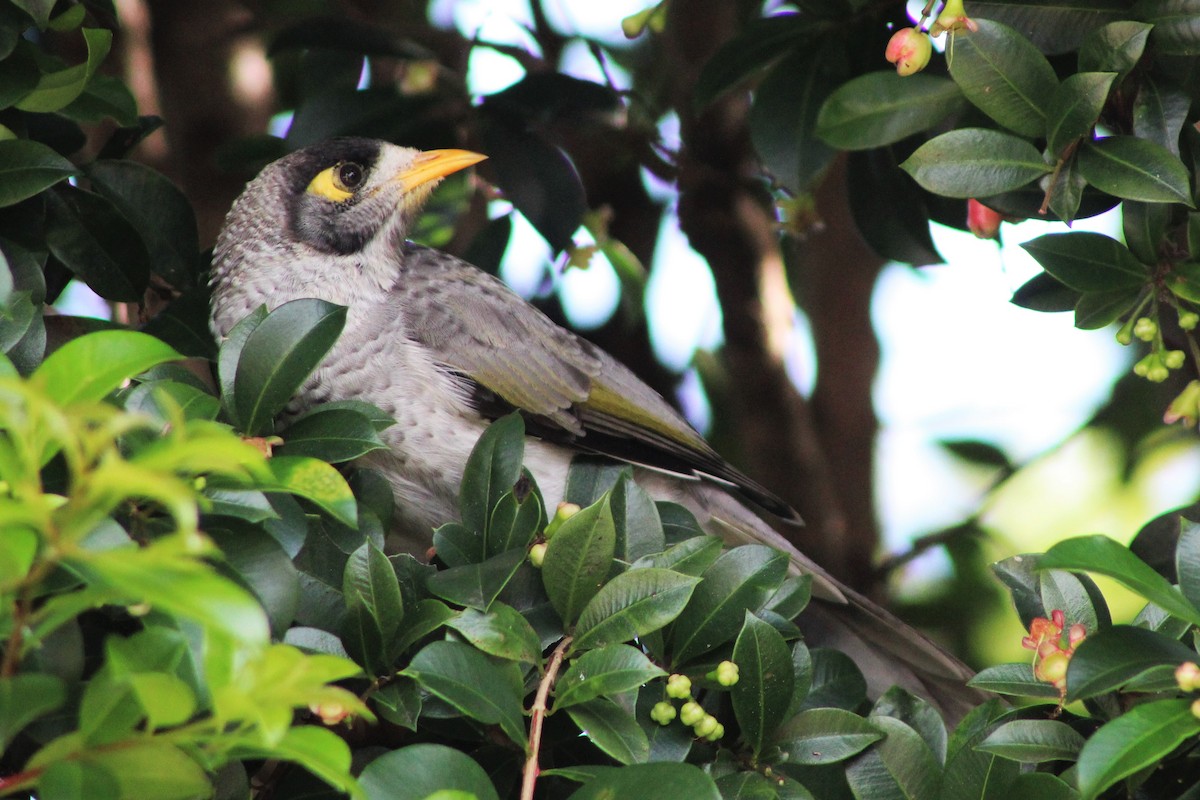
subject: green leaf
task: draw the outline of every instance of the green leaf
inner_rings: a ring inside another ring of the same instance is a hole
[[[1077,156],[1078,166],[1082,175],[1090,184],[1103,191],[1124,199],[1152,202],[1177,202],[1192,206],[1188,171],[1178,157],[1159,144],[1133,136],[1113,136],[1084,144]]]
[[[779,14],[749,21],[740,32],[727,42],[710,58],[706,60],[695,85],[695,108],[702,109],[727,91],[738,85],[768,64],[786,53],[812,33],[813,21],[800,14]]]
[[[1008,797],[1007,788],[1020,772],[1020,764],[980,751],[975,747],[996,727],[995,719],[1004,711],[998,699],[992,699],[974,709],[966,715],[951,735],[947,750],[947,756],[940,793],[936,796],[941,800],[960,800],[964,798],[979,798],[983,800],[1003,800]]]
[[[1180,136],[1190,108],[1191,97],[1181,89],[1170,85],[1159,85],[1148,75],[1142,77],[1133,106],[1133,132],[1135,136],[1164,147],[1176,157],[1180,156]]]
[[[7,750],[8,746],[25,726],[36,719],[59,708],[67,699],[66,687],[60,678],[47,674],[29,673],[0,678],[0,751]]]
[[[1137,260],[1129,250],[1117,240],[1100,233],[1077,232],[1045,234],[1021,245],[1048,273],[1072,289],[1085,292],[1110,291],[1119,289],[1140,287],[1150,279],[1147,268]]]
[[[840,651],[829,648],[813,648],[809,653],[811,660],[811,686],[800,708],[807,709],[825,707],[834,707],[848,710],[858,708],[866,698],[867,686],[864,676],[852,659]]]
[[[731,689],[731,698],[734,711],[743,738],[757,757],[783,720],[791,703],[794,679],[791,652],[780,633],[768,623],[746,610],[742,629],[733,646],[733,660],[740,668],[738,681]]]
[[[849,711],[835,708],[814,708],[802,712],[786,722],[774,737],[782,753],[781,758],[788,763],[807,765],[832,764],[854,756],[884,737],[884,733],[870,721]]]
[[[49,765],[38,782],[38,797],[47,800],[122,800],[121,789],[115,776],[101,766],[79,761],[58,761]]]
[[[299,600],[299,580],[297,571],[291,559],[280,544],[268,533],[260,528],[252,528],[231,533],[217,529],[208,531],[209,535],[221,550],[224,562],[218,567],[226,573],[230,572],[259,599],[268,615],[274,636],[283,636],[294,620]],[[253,493],[273,517],[273,512],[263,495]]]
[[[71,340],[51,354],[35,371],[31,380],[45,391],[49,398],[62,405],[99,401],[118,388],[128,379],[159,364],[181,358],[176,351],[156,338],[139,332],[119,330],[94,332]]]
[[[999,131],[974,128],[963,128],[940,135],[922,145],[901,166],[924,188],[939,195],[958,198],[985,197],[1019,188],[1051,171],[1039,152],[1027,141]]]
[[[1080,293],[1067,287],[1048,273],[1042,272],[1032,278],[1015,291],[1010,302],[1020,307],[1042,312],[1059,312],[1073,310],[1080,298]]]
[[[297,420],[280,433],[285,443],[280,449],[280,455],[315,457],[333,463],[350,461],[370,452],[387,448],[371,420],[355,410],[318,406],[310,413]]]
[[[569,796],[569,800],[682,800],[721,800],[721,795],[710,777],[697,766],[679,763],[651,763],[647,764],[636,764],[619,768],[594,768],[595,777],[587,781],[584,786]]]
[[[1027,662],[995,665],[984,669],[967,683],[971,687],[998,694],[1051,699],[1058,699],[1059,693],[1052,685],[1039,680],[1034,676],[1032,664]]]
[[[876,701],[870,713],[870,717],[887,716],[896,718],[913,728],[929,746],[939,763],[944,763],[948,748],[948,737],[945,724],[939,711],[928,701],[899,686],[893,686]]]
[[[413,644],[439,628],[456,616],[455,612],[439,600],[427,598],[418,601],[412,611],[406,614],[403,621],[401,635],[393,641],[390,657],[395,660]]]
[[[837,152],[816,136],[817,116],[825,99],[836,84],[837,67],[825,48],[812,50],[797,50],[780,60],[756,89],[749,117],[751,139],[766,169],[779,184],[798,194],[805,192],[830,163]]]
[[[1080,72],[1063,80],[1056,90],[1050,106],[1050,114],[1047,129],[1048,148],[1053,155],[1061,157],[1068,146],[1085,136],[1089,137],[1107,99],[1110,88],[1116,76],[1116,72]]]
[[[1157,632],[1138,627],[1117,625],[1089,635],[1078,647],[1070,661],[1067,676],[1067,701],[1085,699],[1119,689],[1134,678],[1155,666],[1179,664],[1197,659],[1194,651],[1177,641]]]
[[[728,550],[705,571],[690,600],[671,627],[672,664],[678,666],[733,639],[741,631],[746,611],[760,608],[779,587],[785,577],[788,563],[786,555],[772,548],[760,545],[746,545]]]
[[[203,768],[180,748],[157,738],[130,739],[121,747],[97,752],[87,760],[116,778],[122,798],[151,797],[161,800],[189,800],[207,795],[212,787]]]
[[[513,413],[491,423],[476,443],[464,469],[459,501],[462,524],[485,538],[492,513],[501,497],[512,490],[521,475],[525,436],[524,422],[519,414]]]
[[[1136,4],[1134,10],[1138,17],[1153,27],[1151,38],[1155,51],[1165,55],[1193,56],[1200,55],[1200,3],[1195,0],[1143,0]]]
[[[1181,529],[1175,553],[1176,574],[1180,590],[1186,599],[1194,605],[1200,608],[1200,523],[1180,517],[1179,522]]]
[[[636,720],[627,710],[606,698],[597,698],[585,703],[571,706],[565,710],[581,731],[594,745],[618,762],[624,764],[644,763],[650,756],[650,745],[647,736]]]
[[[1183,597],[1179,590],[1122,545],[1106,536],[1096,535],[1064,540],[1055,545],[1038,560],[1038,569],[1053,568],[1093,572],[1107,576],[1121,583],[1147,600],[1161,607],[1169,613],[1194,624],[1200,624],[1200,611]]]
[[[78,172],[76,166],[45,145],[34,141],[19,139],[0,140],[0,207],[10,206],[35,195]]]
[[[446,620],[446,626],[458,631],[473,646],[492,656],[532,664],[539,663],[542,649],[537,634],[526,618],[513,608],[503,603],[492,603],[487,612],[470,608]]]
[[[1172,209],[1168,204],[1127,201],[1122,206],[1122,229],[1126,245],[1140,262],[1153,266],[1159,262],[1159,251],[1164,242]]]
[[[611,570],[615,547],[615,527],[612,514],[610,497],[606,496],[565,521],[548,544],[542,569],[542,575],[547,595],[565,624],[573,625],[584,607],[597,593]]]
[[[294,762],[342,793],[351,795],[351,800],[362,800],[363,796],[358,784],[351,775],[351,754],[349,745],[332,730],[311,726],[295,726],[288,728],[281,741],[256,753],[247,753],[243,757],[254,755],[265,759],[274,758]]]
[[[346,308],[313,298],[304,298],[283,304],[267,315],[245,340],[238,359],[234,380],[235,401],[237,405],[237,416],[246,434],[264,435],[273,431],[273,416],[283,408],[329,351],[342,331],[346,317]]]
[[[357,505],[352,491],[340,473],[332,466],[321,460],[299,456],[275,456],[267,461],[275,482],[271,490],[286,492],[303,498],[313,503],[344,525],[357,529]]]
[[[1013,720],[1002,725],[986,737],[983,742],[976,746],[979,750],[1021,763],[1037,763],[1056,760],[1075,760],[1085,741],[1082,735],[1065,723],[1055,720]]]
[[[99,195],[64,184],[45,193],[46,213],[45,242],[51,254],[104,299],[128,302],[141,302],[149,281],[150,263],[148,254],[137,231],[119,212],[111,202]]]
[[[1091,800],[1118,781],[1160,761],[1184,741],[1200,733],[1200,720],[1191,711],[1191,698],[1152,701],[1136,706],[1105,724],[1090,737],[1081,750],[1077,763],[1078,786],[1084,800]]]
[[[236,429],[245,430],[244,421],[239,418],[235,382],[237,369],[246,341],[267,316],[268,312],[265,306],[259,306],[236,323],[219,347],[217,361],[217,374],[222,404],[230,422]]]
[[[348,614],[344,627],[343,641],[357,662],[376,674],[384,674],[390,670],[390,645],[401,625],[404,614],[403,603],[397,578],[387,557],[370,540],[350,555],[344,570],[342,592]]]
[[[368,800],[425,800],[437,792],[447,790],[466,792],[478,800],[498,800],[498,796],[489,776],[477,762],[459,750],[441,744],[415,744],[385,753],[371,761],[363,770],[359,781]]]
[[[625,473],[612,489],[611,504],[616,536],[615,557],[626,562],[632,562],[644,556],[663,552],[666,546],[662,525],[657,506],[649,493],[635,482],[629,473]]]
[[[817,123],[816,133],[829,144],[840,149],[859,150],[885,146],[934,127],[947,117],[965,108],[963,93],[954,82],[942,77],[920,73],[902,78],[893,70],[866,73],[843,83],[830,95],[821,108]]]
[[[34,90],[15,105],[18,109],[28,112],[45,113],[59,111],[79,97],[111,48],[113,34],[110,30],[95,28],[83,28],[82,32],[88,52],[86,61],[82,64],[43,74]]]
[[[1200,303],[1200,262],[1181,262],[1175,264],[1173,268],[1168,274],[1166,284],[1167,288],[1174,294],[1179,297],[1192,302]]]
[[[846,777],[856,796],[881,800],[888,798],[901,798],[905,800],[922,800],[936,796],[941,782],[941,768],[925,741],[908,725],[891,717],[880,716],[872,718],[872,724],[882,731],[885,737],[846,765]]]
[[[639,687],[656,677],[665,676],[666,672],[652,663],[641,651],[624,644],[616,644],[589,651],[571,661],[564,669],[555,687],[555,709],[565,708],[592,700],[602,696],[619,694]]]
[[[955,37],[953,57],[948,59],[949,73],[969,101],[998,123],[1025,137],[1036,138],[1045,136],[1047,125],[1047,105],[1054,95],[1058,82],[1052,66],[1029,40],[1008,26],[988,19],[976,19],[979,30]]]
[[[722,553],[723,543],[717,536],[697,535],[671,546],[665,552],[640,559],[632,566],[636,568],[649,567],[668,569],[689,576],[700,576],[713,564]]]
[[[173,286],[184,288],[194,284],[198,267],[199,241],[195,215],[187,198],[174,184],[158,171],[135,161],[101,160],[88,165],[87,174],[95,191],[113,203],[138,231],[149,253],[154,272],[168,280]]]
[[[638,567],[619,574],[601,588],[583,609],[577,622],[573,648],[581,650],[630,641],[662,628],[676,618],[686,605],[700,579],[662,568]]]
[[[423,688],[473,719],[485,724],[498,724],[507,736],[519,746],[525,747],[526,741],[522,703],[524,692],[521,670],[515,662],[496,663],[470,645],[451,641],[435,641],[424,647],[399,674],[414,678]]]
[[[1121,20],[1106,24],[1090,32],[1079,49],[1078,68],[1080,72],[1114,72],[1122,79],[1129,73],[1141,58],[1148,37],[1153,26],[1145,23],[1132,20]]]
[[[433,594],[455,604],[487,612],[495,599],[513,577],[526,558],[525,551],[517,549],[504,552],[477,564],[466,564],[437,572],[428,579],[427,588]]]

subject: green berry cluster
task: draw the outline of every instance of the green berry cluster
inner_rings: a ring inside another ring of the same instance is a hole
[[[666,725],[672,722],[677,716],[683,724],[694,729],[696,737],[712,742],[720,740],[725,734],[724,726],[712,715],[707,712],[692,696],[692,681],[688,676],[677,673],[669,676],[666,682],[665,694],[668,699],[657,703],[650,712],[651,719],[661,725]],[[730,687],[738,683],[738,667],[734,662],[726,660],[720,663],[716,668],[705,676],[724,687]],[[685,701],[677,711],[671,700],[680,700]]]
[[[1128,345],[1135,339],[1151,344],[1151,352],[1138,361],[1133,368],[1135,374],[1152,382],[1161,383],[1169,377],[1171,371],[1182,368],[1187,360],[1183,350],[1168,350],[1164,343],[1160,325],[1153,316],[1142,316],[1139,309],[1125,323],[1115,336],[1121,344]],[[1190,331],[1200,324],[1200,314],[1184,309],[1177,309],[1179,325],[1185,331]]]

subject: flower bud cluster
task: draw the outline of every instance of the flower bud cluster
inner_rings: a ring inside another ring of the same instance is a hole
[[[1079,644],[1086,638],[1086,630],[1082,624],[1076,623],[1066,629],[1066,646],[1064,647],[1063,637],[1065,625],[1065,613],[1058,609],[1051,611],[1051,618],[1037,617],[1031,623],[1028,635],[1021,640],[1022,647],[1035,651],[1034,674],[1038,680],[1054,685],[1059,691],[1062,698],[1066,697],[1066,676],[1070,660]]]
[[[668,725],[678,716],[681,723],[692,728],[697,737],[714,743],[724,736],[725,730],[723,725],[692,698],[692,681],[688,676],[676,673],[667,677],[665,692],[668,699],[655,704],[650,713],[651,719],[661,725]],[[738,677],[738,667],[733,661],[723,661],[718,667],[706,676],[727,687],[736,684]],[[677,711],[671,700],[685,700]]]

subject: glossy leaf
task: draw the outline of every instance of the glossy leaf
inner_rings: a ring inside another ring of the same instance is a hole
[[[517,745],[524,746],[526,737],[521,703],[524,692],[520,669],[516,663],[507,662],[500,666],[470,645],[449,641],[435,641],[423,648],[400,674],[414,678],[422,687],[468,716],[485,724],[499,724],[504,733]]]
[[[524,422],[518,414],[512,414],[491,423],[476,443],[465,467],[460,492],[459,506],[463,525],[480,535],[486,535],[489,522],[496,504],[503,495],[511,491],[521,475],[521,467],[524,454]]]
[[[1145,23],[1132,20],[1122,20],[1106,24],[1090,32],[1079,49],[1078,66],[1080,72],[1114,72],[1121,79],[1132,70],[1141,57],[1152,26]]]
[[[644,556],[663,552],[666,546],[661,521],[656,504],[648,492],[635,482],[629,474],[625,474],[614,487],[610,498],[616,538],[614,557],[626,562],[632,562]]]
[[[615,797],[624,800],[721,800],[721,795],[710,777],[698,767],[690,764],[667,763],[636,764],[620,769],[600,768],[597,775],[590,780],[581,788],[569,796],[568,800],[610,800]]]
[[[0,207],[10,206],[35,195],[76,173],[77,169],[72,163],[41,143],[27,140],[11,139],[0,141]]]
[[[1162,85],[1147,75],[1140,85],[1133,106],[1133,133],[1137,137],[1159,145],[1171,152],[1177,158],[1180,154],[1180,136],[1189,111],[1191,98],[1182,90],[1170,85]]]
[[[636,567],[647,566],[668,569],[686,575],[699,577],[713,564],[722,553],[722,541],[715,536],[699,535],[684,540],[672,546],[665,552],[644,558],[635,563]]]
[[[538,664],[542,650],[536,633],[528,621],[515,609],[503,603],[492,603],[487,612],[469,608],[446,620],[446,626],[458,631],[468,642],[480,650],[492,656],[532,664]]]
[[[887,716],[896,718],[908,725],[919,734],[933,752],[939,763],[944,763],[948,748],[948,733],[940,712],[927,700],[899,686],[893,686],[876,701],[870,712],[870,717]]]
[[[362,789],[370,800],[424,800],[439,791],[452,790],[466,792],[478,800],[498,800],[498,796],[489,776],[477,762],[459,750],[439,744],[422,743],[409,746],[387,752],[374,759],[363,769],[360,780]]]
[[[343,641],[358,663],[377,674],[387,673],[391,665],[388,656],[389,645],[399,629],[404,615],[403,602],[396,576],[386,556],[369,540],[351,554],[344,569],[342,591],[348,615],[344,624]]]
[[[652,663],[640,650],[626,644],[616,644],[589,651],[574,659],[564,668],[555,687],[555,708],[567,708],[599,697],[615,695],[637,688],[657,677],[665,676],[666,672]]]
[[[944,196],[960,198],[985,197],[1016,189],[1051,171],[1037,150],[1025,140],[1002,132],[984,129],[964,128],[945,133],[925,143],[899,166],[907,172],[925,189]]]
[[[677,617],[689,600],[699,579],[662,568],[634,568],[616,576],[602,587],[583,609],[578,619],[573,647],[579,650],[626,642],[660,629]]]
[[[273,490],[283,491],[303,498],[315,504],[339,522],[352,528],[357,528],[357,506],[352,491],[340,473],[332,466],[321,460],[299,456],[275,456],[267,462],[274,479]]]
[[[1086,741],[1082,735],[1065,723],[1055,720],[1034,720],[1013,720],[1002,725],[986,737],[977,747],[981,751],[1022,763],[1037,763],[1056,760],[1074,760]]]
[[[1034,676],[1032,664],[1027,662],[994,665],[984,669],[968,682],[970,686],[992,693],[1025,697],[1058,698],[1058,691],[1051,685],[1039,680]]]
[[[1143,0],[1134,7],[1142,20],[1153,27],[1151,34],[1151,42],[1156,51],[1164,54],[1186,56],[1200,55],[1200,3],[1195,0],[1171,0],[1167,2],[1160,0]]]
[[[615,530],[610,501],[605,498],[583,509],[564,522],[547,545],[542,572],[543,582],[548,596],[555,609],[566,624],[574,624],[585,606],[598,592],[611,569],[615,548]]]
[[[850,657],[840,651],[829,648],[815,648],[809,651],[811,658],[811,679],[810,688],[804,699],[801,708],[806,709],[832,707],[848,710],[857,709],[866,698],[867,684],[862,673]]]
[[[774,737],[782,753],[781,758],[788,763],[808,765],[832,764],[850,758],[883,738],[885,734],[869,720],[849,711],[835,708],[812,708],[797,715],[783,725]]]
[[[1078,784],[1083,800],[1091,800],[1121,779],[1147,767],[1162,759],[1187,739],[1200,734],[1200,720],[1191,711],[1191,699],[1168,699],[1148,702],[1130,709],[1104,725],[1089,738],[1080,752],[1077,764]]]
[[[794,678],[791,653],[781,634],[770,625],[747,610],[742,629],[734,643],[733,661],[740,666],[739,680],[731,689],[732,704],[743,738],[757,757],[784,718],[792,700]]]
[[[601,750],[616,761],[623,764],[634,764],[646,762],[650,753],[649,740],[638,722],[627,710],[608,699],[601,697],[581,704],[568,707],[565,711],[588,739]]]
[[[933,754],[920,736],[908,726],[899,720],[889,717],[874,717],[871,723],[882,731],[885,737],[846,765],[846,778],[858,798],[902,798],[906,800],[917,800],[935,797],[940,785],[941,769]]]
[[[1105,192],[1126,199],[1150,202],[1179,202],[1191,206],[1188,172],[1178,157],[1162,146],[1150,141],[1132,136],[1113,136],[1083,145],[1077,156],[1080,171],[1088,183]]]
[[[1034,138],[1045,136],[1048,105],[1058,85],[1054,70],[1046,59],[1029,40],[1008,26],[988,19],[977,19],[979,30],[956,37],[953,57],[948,63],[950,74],[968,100],[998,123],[1023,136]]]
[[[840,149],[855,150],[882,147],[933,127],[965,106],[963,93],[953,81],[927,74],[919,74],[903,77],[890,70],[867,73],[844,83],[833,92],[822,106],[817,121],[817,134],[828,143]]]
[[[96,332],[71,340],[47,357],[32,376],[32,381],[43,389],[49,398],[62,405],[80,402],[94,402],[102,399],[130,378],[156,365],[180,358],[178,353],[158,339],[139,332],[113,330]]]
[[[526,558],[524,550],[515,549],[494,556],[480,563],[471,563],[438,572],[430,577],[427,585],[430,592],[452,603],[486,612],[492,603],[512,578]]]
[[[1066,148],[1077,140],[1090,135],[1107,99],[1109,91],[1117,74],[1113,72],[1081,72],[1070,76],[1061,82],[1056,90],[1051,104],[1047,130],[1048,147],[1051,153],[1061,156]]]
[[[818,138],[816,132],[818,112],[835,83],[831,61],[823,48],[812,52],[798,50],[780,60],[757,88],[749,117],[752,141],[766,168],[779,184],[796,193],[806,191],[832,160],[836,151]]]
[[[735,638],[741,629],[746,611],[759,608],[778,588],[785,576],[788,560],[782,552],[760,545],[746,545],[727,551],[705,571],[689,602],[673,624],[671,640],[673,665],[680,665],[697,656]]]
[[[149,280],[150,268],[149,257],[137,231],[108,200],[99,195],[64,184],[45,194],[47,213],[45,237],[46,244],[52,255],[98,294],[109,301],[140,302]]]
[[[1180,590],[1186,599],[1200,609],[1200,524],[1180,517],[1179,523],[1181,528],[1175,553],[1176,574]]]
[[[1047,233],[1021,245],[1051,275],[1069,287],[1079,291],[1103,291],[1139,287],[1149,280],[1147,268],[1139,262],[1125,246],[1113,238],[1095,232]]]
[[[1120,544],[1108,537],[1096,535],[1069,539],[1056,544],[1039,559],[1038,569],[1053,568],[1094,572],[1112,578],[1172,614],[1195,624],[1200,624],[1200,611],[1185,599],[1178,589]]]
[[[799,14],[779,14],[751,21],[735,36],[723,45],[719,51],[706,61],[695,86],[695,106],[701,109],[726,92],[744,81],[765,66],[789,51],[807,35],[812,22]]]
[[[1156,666],[1178,664],[1196,659],[1195,652],[1179,642],[1156,632],[1137,627],[1118,625],[1088,636],[1078,647],[1071,659],[1067,674],[1067,700],[1085,699],[1118,689],[1137,676]]]
[[[86,86],[111,48],[113,35],[110,30],[98,28],[83,28],[82,33],[87,49],[87,57],[84,63],[43,74],[34,90],[16,105],[21,111],[44,113],[58,111],[72,102],[82,94]]]
[[[237,417],[245,434],[262,435],[272,431],[274,415],[283,408],[334,344],[342,331],[346,317],[346,308],[317,299],[307,298],[285,303],[268,314],[246,339],[240,353],[234,379],[235,401],[237,405]]]
[[[279,451],[281,455],[314,457],[333,463],[349,461],[373,451],[387,448],[372,421],[360,413],[347,409],[317,407],[313,412],[297,420],[281,433],[284,443]]]
[[[936,795],[940,800],[959,800],[963,798],[979,798],[983,800],[1005,800],[1008,787],[1019,773],[1020,766],[1016,763],[979,750],[975,747],[996,727],[995,720],[1003,708],[998,700],[993,699],[969,712],[959,724],[950,737],[940,793]]]

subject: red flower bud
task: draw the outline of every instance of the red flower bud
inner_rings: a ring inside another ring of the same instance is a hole
[[[923,69],[929,62],[932,52],[932,41],[926,33],[910,27],[906,27],[895,32],[889,41],[885,51],[885,57],[888,62],[896,64],[898,75],[905,76],[913,74]]]
[[[1003,215],[984,205],[977,200],[973,198],[968,200],[967,209],[967,222],[969,230],[977,237],[981,239],[998,239],[1000,223],[1006,219]]]

